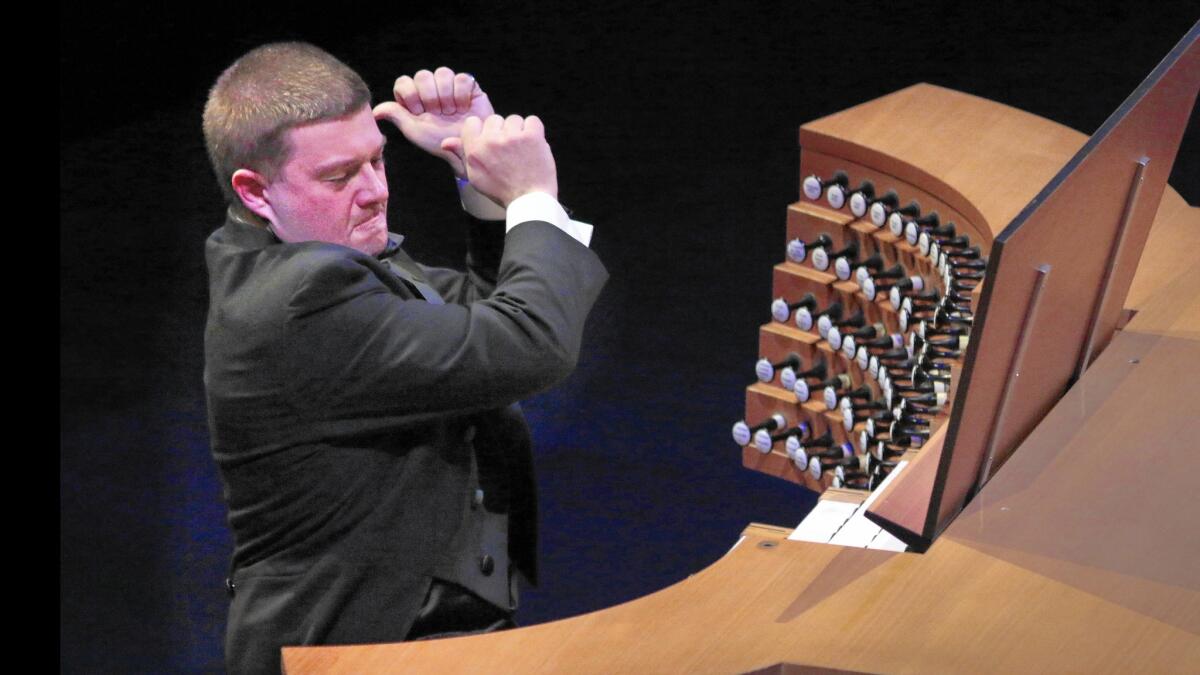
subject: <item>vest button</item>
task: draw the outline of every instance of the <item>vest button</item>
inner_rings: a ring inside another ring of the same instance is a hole
[[[485,554],[479,557],[479,566],[481,573],[485,576],[490,576],[494,570],[495,564],[494,559],[489,554]]]
[[[477,431],[475,425],[470,425],[464,430],[463,437],[464,441],[468,443],[472,442],[474,440]]]
[[[478,487],[474,491],[471,505],[472,509],[476,509],[483,504],[484,500],[484,491]]]

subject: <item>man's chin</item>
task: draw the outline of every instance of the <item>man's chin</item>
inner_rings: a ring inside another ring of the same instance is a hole
[[[355,227],[353,239],[355,243],[354,248],[371,255],[377,255],[385,249],[388,241],[387,234],[388,234],[386,217],[384,213]]]

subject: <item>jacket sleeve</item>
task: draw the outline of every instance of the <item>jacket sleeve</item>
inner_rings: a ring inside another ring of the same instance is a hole
[[[551,386],[569,374],[577,360],[584,322],[608,275],[594,253],[548,223],[533,221],[521,224],[506,235],[493,293],[465,304],[435,305],[393,294],[361,259],[333,256],[314,265],[290,299],[284,341],[291,403],[309,419],[337,420],[480,409],[506,405]]]

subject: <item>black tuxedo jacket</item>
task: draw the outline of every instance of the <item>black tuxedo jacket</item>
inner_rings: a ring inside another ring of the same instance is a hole
[[[523,222],[505,236],[503,223],[473,222],[467,273],[418,266],[401,253],[382,260],[335,244],[284,244],[263,228],[231,218],[205,244],[210,280],[205,376],[212,450],[221,473],[235,544],[226,655],[230,672],[279,672],[280,646],[398,641],[405,638],[435,571],[456,566],[452,543],[466,520],[480,479],[472,467],[476,456],[501,457],[506,464],[510,556],[515,567],[536,582],[536,523],[528,431],[512,404],[561,380],[575,367],[585,318],[608,275],[594,253],[554,226],[540,221]],[[446,304],[426,303],[413,283],[423,278],[444,297]]]

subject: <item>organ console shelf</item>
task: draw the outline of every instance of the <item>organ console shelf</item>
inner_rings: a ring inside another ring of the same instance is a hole
[[[489,672],[499,663],[512,672],[1025,672],[1182,672],[1193,668],[1200,650],[1200,582],[1195,573],[1195,523],[1200,521],[1200,503],[1190,498],[1200,457],[1186,442],[1200,436],[1195,402],[1200,396],[1200,215],[1169,187],[1146,206],[1158,209],[1140,262],[1129,286],[1120,328],[1098,357],[927,551],[918,555],[789,540],[791,529],[751,524],[728,553],[709,567],[661,591],[605,610],[536,626],[472,637],[414,643],[283,649],[284,670],[291,675],[339,672]],[[1076,131],[1007,106],[922,83],[805,125],[801,130],[803,176],[844,171],[852,188],[870,179],[878,195],[894,187],[903,205],[913,198],[967,235],[989,255],[997,236],[1090,139]],[[810,239],[827,230],[839,249],[845,236],[888,244],[890,235],[821,204],[802,201],[787,208],[787,236]],[[814,352],[852,373],[816,334],[773,321],[760,327],[759,352],[777,362],[794,350],[808,363]],[[943,423],[909,460],[900,476],[909,497],[934,484],[950,429]],[[785,454],[748,449],[742,458],[853,506],[864,495],[795,476]],[[778,386],[758,382],[747,389],[748,417],[765,418],[773,405],[795,406],[795,396]],[[873,494],[875,510],[890,508],[895,521],[924,519],[928,502],[892,498],[900,483]],[[1172,54],[1185,50],[1192,76],[1177,88],[1177,96],[1195,96],[1200,65],[1199,24]],[[824,405],[796,406],[822,421]],[[813,279],[785,264],[786,278]],[[970,297],[976,313],[983,299],[978,288]],[[955,365],[953,384],[966,379]],[[839,294],[830,287],[822,306]],[[1149,171],[1166,170],[1152,158]],[[987,428],[967,429],[986,438]]]

